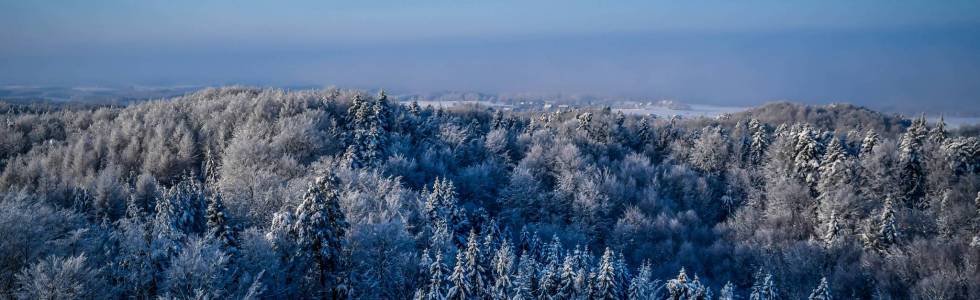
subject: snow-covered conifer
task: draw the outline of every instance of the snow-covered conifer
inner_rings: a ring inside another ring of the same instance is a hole
[[[830,300],[834,298],[832,298],[830,288],[826,277],[822,277],[820,282],[818,286],[813,290],[807,300]]]
[[[297,255],[308,256],[315,262],[321,293],[336,298],[346,293],[340,279],[340,267],[343,243],[346,232],[349,226],[344,215],[339,206],[338,179],[331,173],[330,175],[316,178],[315,182],[310,184],[301,202],[295,211],[296,218],[292,230],[295,240],[299,247]]]

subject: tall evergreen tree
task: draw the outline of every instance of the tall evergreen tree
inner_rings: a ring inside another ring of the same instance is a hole
[[[644,262],[639,269],[636,275],[631,280],[628,291],[627,299],[636,300],[644,300],[653,299],[653,295],[654,289],[652,281],[651,283],[652,272],[650,264],[648,262]]]
[[[803,125],[799,127],[795,137],[796,141],[794,152],[794,170],[798,178],[805,184],[810,187],[811,191],[815,191],[816,186],[819,176],[820,156],[821,146],[818,141],[813,128],[808,125]]]
[[[925,122],[924,116],[912,121],[912,124],[902,137],[899,147],[899,174],[901,193],[901,201],[908,207],[924,208],[927,204],[924,200],[926,192],[925,170],[923,161],[923,146],[926,135]]]
[[[807,300],[832,300],[830,288],[826,277],[822,277],[820,282],[818,286],[813,290]]]
[[[760,122],[756,119],[751,119],[748,126],[748,130],[751,134],[750,151],[749,157],[752,165],[760,165],[771,142],[771,138],[767,130],[766,125]]]
[[[207,226],[206,221],[206,197],[201,185],[188,175],[183,177],[178,183],[167,191],[162,199],[157,202],[156,213],[154,223],[154,230],[160,237],[172,239],[187,234],[204,232]]]
[[[220,192],[213,191],[208,199],[207,215],[206,217],[208,230],[209,234],[218,239],[219,239],[226,248],[226,250],[235,248],[237,245],[231,228],[228,224],[226,211]]]
[[[340,267],[344,236],[349,226],[344,214],[339,207],[338,180],[333,174],[323,177],[318,177],[309,187],[295,213],[296,219],[292,229],[299,251],[298,255],[310,257],[316,265],[316,272],[319,282],[321,297],[335,299],[346,296],[347,287],[342,284]]]
[[[432,185],[432,190],[427,194],[424,205],[424,209],[432,225],[441,223],[445,224],[452,235],[457,237],[456,243],[460,246],[465,245],[468,231],[470,226],[467,217],[460,206],[459,208],[457,196],[453,182],[445,178],[439,179],[438,177]]]
[[[817,187],[821,197],[825,197],[845,185],[851,183],[852,179],[850,166],[848,163],[849,159],[839,139],[833,138],[827,147],[819,168],[819,181]]]
[[[881,210],[881,215],[877,221],[870,241],[866,241],[873,250],[883,251],[887,249],[892,245],[896,243],[899,237],[899,231],[896,223],[894,205],[891,198],[887,198],[884,205]]]
[[[879,137],[873,129],[869,129],[864,138],[862,142],[859,156],[863,159],[869,156],[872,152],[879,142]]]
[[[345,154],[345,159],[351,159],[347,162],[353,167],[376,166],[384,157],[385,138],[389,129],[390,110],[386,94],[382,90],[376,99],[371,100],[365,99],[359,95],[355,95],[348,110],[348,121],[350,132],[350,146],[348,150],[349,154]]]
[[[572,255],[566,255],[563,260],[562,266],[560,271],[558,287],[555,297],[557,299],[563,299],[565,300],[578,298],[575,282],[577,274],[575,268],[575,257]]]
[[[453,300],[467,300],[474,296],[471,283],[467,275],[467,260],[463,251],[457,252],[455,267],[449,278],[450,283],[450,287],[446,295],[446,299]]]
[[[974,231],[976,233],[973,238],[970,245],[974,247],[980,247],[980,191],[978,191],[976,197],[974,201],[975,208],[975,216],[973,221]]]
[[[446,291],[443,281],[447,268],[443,261],[442,252],[437,252],[433,261],[429,268],[429,274],[430,276],[428,285],[429,285],[428,291],[425,296],[425,299],[432,300],[441,300],[445,299]]]
[[[941,115],[934,126],[929,133],[929,140],[933,143],[937,145],[941,145],[947,140],[948,134],[945,128],[945,124],[943,116]]]
[[[599,265],[596,274],[592,299],[621,299],[621,293],[618,289],[619,286],[616,281],[614,262],[614,253],[608,248],[606,248]]]
[[[490,294],[490,299],[499,300],[509,299],[510,291],[512,287],[513,272],[515,259],[512,248],[509,243],[505,241],[497,250],[494,256],[492,264],[493,266],[493,285]]]
[[[779,299],[779,297],[772,275],[768,273],[764,274],[758,274],[762,276],[757,276],[756,281],[752,287],[749,300],[774,300]]]
[[[718,298],[718,300],[735,300],[735,291],[734,286],[731,282],[727,282],[722,288],[719,293]]]
[[[841,226],[839,219],[841,212],[839,213],[841,196],[847,197],[842,194],[851,192],[850,185],[854,179],[852,174],[850,161],[841,143],[837,138],[833,138],[827,148],[820,167],[820,178],[817,186],[818,196],[817,210],[818,224],[817,232],[822,233],[821,236],[825,244],[829,246],[835,242],[840,234]]]
[[[665,286],[669,294],[669,299],[676,300],[705,300],[710,299],[710,293],[706,287],[701,282],[696,274],[693,280],[689,280],[688,275],[683,267],[676,278],[668,281]]]
[[[483,298],[488,290],[487,280],[485,279],[486,271],[484,268],[483,260],[483,256],[480,249],[479,237],[474,230],[471,230],[468,240],[465,255],[465,268],[467,281],[469,285],[470,297]]]

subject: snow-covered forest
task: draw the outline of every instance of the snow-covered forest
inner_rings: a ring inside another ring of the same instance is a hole
[[[334,89],[307,91],[229,87],[125,106],[0,104],[0,299],[755,299],[980,299],[980,138],[976,130],[949,129],[920,117],[905,119],[850,105],[816,107],[779,103],[714,119],[675,119],[623,114],[602,107],[564,111],[512,112],[471,105],[442,108],[400,105],[380,94]]]

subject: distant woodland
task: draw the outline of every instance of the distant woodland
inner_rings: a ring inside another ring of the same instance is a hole
[[[439,108],[397,104],[384,95],[337,89],[301,91],[230,87],[207,89],[179,97],[114,106],[0,103],[0,299],[761,299],[980,299],[980,132],[972,128],[952,129],[920,117],[904,118],[849,105],[811,106],[777,103],[713,119],[685,119],[621,114],[603,107],[555,111],[515,112],[473,105]]]

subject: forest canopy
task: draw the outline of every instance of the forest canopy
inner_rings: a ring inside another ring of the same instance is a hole
[[[337,89],[292,91],[243,87],[210,88],[179,97],[115,106],[1,104],[0,144],[0,298],[47,299],[191,298],[468,299],[980,299],[980,138],[975,130],[954,130],[921,117],[907,119],[849,105],[814,107],[782,102],[709,120],[628,115],[603,107],[521,112],[478,106],[444,108],[396,103],[384,95]]]

